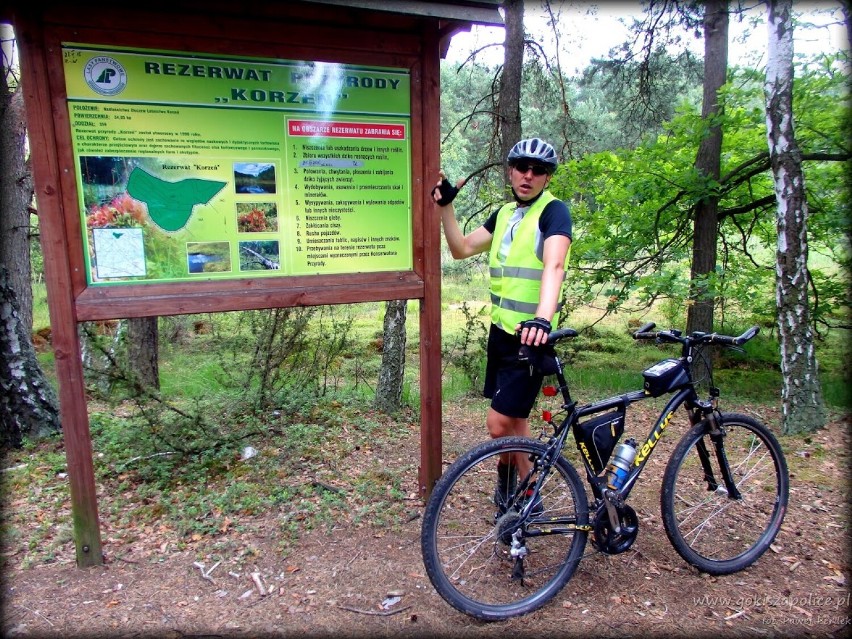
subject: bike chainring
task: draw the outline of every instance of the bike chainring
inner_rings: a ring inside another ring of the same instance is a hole
[[[593,544],[601,552],[608,554],[619,554],[630,548],[638,535],[639,527],[638,516],[630,506],[624,505],[619,508],[619,518],[620,532],[616,533],[612,528],[607,511],[605,507],[599,508],[596,514],[593,527]]]

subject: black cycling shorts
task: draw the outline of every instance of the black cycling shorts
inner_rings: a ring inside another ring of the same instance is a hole
[[[491,400],[491,407],[496,411],[509,417],[518,418],[528,418],[542,386],[543,374],[530,369],[529,364],[518,362],[518,353],[520,346],[519,335],[509,334],[492,323],[489,333],[487,347],[487,360],[483,395]]]

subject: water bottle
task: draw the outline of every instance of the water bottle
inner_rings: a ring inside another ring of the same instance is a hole
[[[630,471],[630,468],[636,455],[636,444],[635,440],[631,438],[620,444],[616,449],[610,462],[607,467],[607,487],[612,490],[619,490],[623,485]]]

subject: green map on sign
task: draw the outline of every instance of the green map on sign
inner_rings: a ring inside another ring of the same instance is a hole
[[[146,203],[148,208],[148,213],[154,223],[166,232],[178,231],[186,225],[196,205],[206,204],[220,191],[226,186],[227,182],[191,178],[170,182],[152,175],[137,167],[130,174],[127,185],[127,193],[136,199]]]

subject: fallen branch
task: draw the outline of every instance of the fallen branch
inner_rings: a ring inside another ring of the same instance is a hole
[[[725,621],[729,621],[739,617],[747,614],[746,610],[744,609],[743,609],[724,618]]]
[[[365,615],[380,616],[384,617],[400,613],[411,608],[412,604],[395,610],[377,611],[365,610],[347,606],[338,605],[338,608],[352,612]]]
[[[321,488],[327,491],[345,496],[347,494],[345,490],[317,480],[311,481],[311,487]]]
[[[30,608],[22,604],[16,604],[21,608],[45,620],[51,627],[56,627],[50,620],[50,619],[38,611],[30,609]]]
[[[252,572],[251,577],[254,582],[261,597],[266,597],[267,593],[266,589],[263,584],[259,572]]]
[[[361,554],[361,550],[357,550],[359,551],[347,562],[346,567],[348,568]]]
[[[209,581],[214,584],[216,583],[211,576],[212,571],[221,564],[221,560],[212,566],[209,570],[205,571],[205,565],[202,563],[197,561],[192,564],[198,568],[199,568],[200,574],[202,578]]]
[[[10,467],[0,470],[0,473],[3,473],[26,469],[28,465],[26,463],[22,463],[15,466]]]
[[[145,456],[139,456],[135,457],[123,462],[122,467],[126,469],[129,465],[137,461],[151,459],[157,457],[174,455],[179,453],[173,451],[168,452],[160,452]]]

